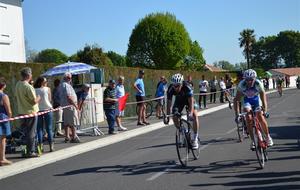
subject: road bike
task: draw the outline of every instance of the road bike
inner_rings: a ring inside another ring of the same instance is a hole
[[[268,138],[266,134],[265,134],[259,121],[256,115],[258,115],[256,114],[262,110],[260,107],[253,111],[252,109],[250,113],[252,116],[253,120],[252,124],[252,128],[253,140],[252,138],[255,147],[255,151],[256,153],[257,159],[262,170],[264,168],[265,164],[265,163],[268,159],[267,146],[268,148],[267,138]],[[266,114],[263,115],[266,117]]]
[[[199,158],[200,154],[200,139],[198,136],[197,140],[199,145],[197,149],[193,149],[192,146],[192,125],[189,120],[186,119],[182,117],[183,115],[176,110],[175,109],[173,116],[174,116],[178,117],[179,121],[179,125],[176,129],[175,137],[176,149],[178,157],[179,160],[182,166],[187,166],[189,159],[190,152],[192,154],[193,158],[193,160],[197,160]],[[168,120],[165,114],[164,116],[164,123],[168,123]],[[188,111],[187,114],[188,116]]]

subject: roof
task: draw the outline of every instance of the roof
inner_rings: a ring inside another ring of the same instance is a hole
[[[275,72],[279,74],[291,76],[295,76],[300,75],[300,67],[295,67],[297,68],[284,68],[274,69],[268,70],[272,73]]]
[[[221,72],[228,71],[223,69],[207,64],[205,64],[204,67],[204,69],[208,70],[212,72]]]

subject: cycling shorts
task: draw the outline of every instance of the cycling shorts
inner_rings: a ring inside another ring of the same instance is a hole
[[[255,96],[251,98],[244,97],[243,107],[247,109],[251,109],[254,110],[259,107],[261,107],[260,99],[259,96]]]

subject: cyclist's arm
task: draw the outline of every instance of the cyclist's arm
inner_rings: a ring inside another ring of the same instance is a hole
[[[194,111],[194,97],[192,96],[190,97],[188,97],[188,101],[189,113],[193,113]]]
[[[239,106],[239,102],[240,102],[242,97],[242,93],[239,91],[237,91],[236,96],[234,99],[234,105],[235,115],[237,116],[241,111]]]
[[[260,97],[262,102],[262,105],[264,112],[267,112],[268,108],[267,104],[267,100],[265,91],[261,91],[260,93]]]
[[[172,102],[172,98],[171,101],[169,98],[167,101],[167,115],[170,115]]]

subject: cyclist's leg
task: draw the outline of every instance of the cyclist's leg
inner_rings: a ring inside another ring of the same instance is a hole
[[[246,118],[246,122],[247,130],[250,135],[250,136],[253,141],[252,125],[252,120],[253,120],[252,116],[250,112],[252,109],[251,104],[249,102],[245,101],[244,100],[243,108],[244,112],[247,112]]]
[[[182,107],[179,103],[178,105],[175,99],[175,102],[172,108],[172,112],[173,116],[172,118],[175,126],[177,128],[179,128],[180,124],[180,121],[178,117],[173,114],[175,114],[175,110],[176,110],[180,113],[181,113],[184,107],[184,104]]]
[[[198,110],[194,109],[193,116],[194,121],[193,122],[193,128],[194,136],[193,140],[196,139],[197,139],[198,135],[199,128],[200,128],[199,124],[199,120],[197,115],[197,111]]]

